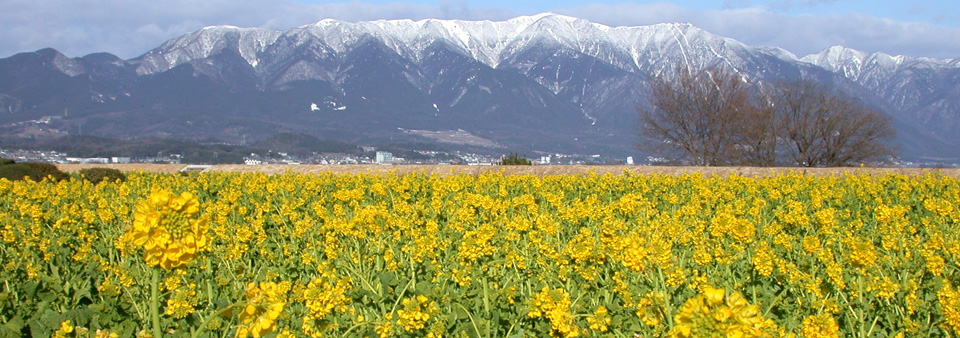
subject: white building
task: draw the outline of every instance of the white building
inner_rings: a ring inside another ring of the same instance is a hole
[[[97,164],[105,164],[110,163],[110,158],[85,158],[67,157],[66,160],[69,163],[75,163],[88,164],[92,163]]]
[[[393,154],[389,152],[381,151],[377,151],[376,154],[376,158],[375,163],[378,164],[392,164],[393,162]]]

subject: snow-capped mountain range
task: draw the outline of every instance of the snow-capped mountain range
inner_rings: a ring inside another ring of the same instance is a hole
[[[3,123],[71,112],[66,120],[79,119],[93,132],[122,135],[154,134],[187,137],[233,138],[239,135],[264,136],[279,131],[295,131],[363,143],[391,137],[418,139],[404,130],[464,130],[508,148],[526,151],[631,154],[637,141],[636,106],[646,104],[647,81],[684,63],[697,69],[725,65],[755,84],[805,76],[836,85],[892,116],[905,157],[960,158],[960,61],[866,53],[838,46],[802,58],[780,48],[751,46],[683,23],[632,27],[611,27],[576,18],[546,13],[503,21],[421,20],[389,20],[352,23],[328,19],[285,31],[227,26],[208,27],[171,40],[137,58],[125,61],[105,53],[71,59],[50,49],[0,59],[0,108],[8,112],[0,117]]]

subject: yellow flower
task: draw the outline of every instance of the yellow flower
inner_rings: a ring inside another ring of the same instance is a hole
[[[387,314],[384,321],[379,325],[375,328],[375,332],[380,338],[391,337],[393,334],[393,322],[390,320],[391,318],[390,314]]]
[[[658,326],[665,318],[663,306],[666,304],[666,295],[662,292],[658,292],[648,291],[644,297],[641,297],[636,306],[637,310],[636,313],[644,324],[651,326]]]
[[[309,283],[302,293],[307,307],[310,311],[310,316],[315,320],[323,320],[326,316],[335,311],[344,309],[352,300],[345,296],[349,284],[349,278],[343,278],[333,283],[328,282],[322,278],[316,278]]]
[[[723,300],[725,293],[725,289],[719,289],[713,288],[708,286],[703,292],[703,295],[708,305],[713,306],[717,305],[723,302]]]
[[[172,299],[168,299],[165,314],[172,317],[177,318],[183,318],[192,313],[193,313],[194,309],[193,305],[188,301]]]
[[[119,338],[119,334],[115,333],[116,332],[111,332],[107,330],[98,329],[95,333],[95,337],[98,338]]]
[[[60,330],[64,332],[65,333],[71,333],[74,331],[74,327],[71,322],[70,320],[67,320],[63,322],[62,321]]]
[[[951,329],[956,334],[960,333],[960,295],[949,283],[945,283],[941,290],[937,294],[939,304],[943,319],[942,327]]]
[[[763,319],[755,305],[751,305],[738,293],[727,295],[724,289],[717,289],[707,286],[700,295],[686,301],[674,319],[676,324],[667,335],[671,337],[704,337],[717,336],[750,338],[751,337],[766,337],[768,331],[776,327],[771,321]]]
[[[284,295],[284,290],[275,283],[268,282],[258,284],[253,283],[247,284],[246,295],[246,303],[239,315],[240,322],[244,325],[239,326],[236,334],[238,338],[251,336],[255,338],[261,337],[275,330],[277,326],[276,321],[279,317],[285,306]]]
[[[811,255],[815,255],[820,249],[821,242],[819,238],[815,236],[805,236],[802,241],[802,247],[805,252]]]
[[[424,328],[426,323],[431,317],[430,313],[437,313],[439,310],[435,302],[431,301],[423,295],[419,295],[414,298],[406,298],[402,300],[403,309],[397,310],[398,319],[397,324],[401,326],[406,332],[413,332]]]
[[[774,252],[769,248],[765,242],[759,245],[752,256],[751,260],[757,273],[763,276],[769,277],[772,273],[774,269]]]
[[[608,310],[602,305],[597,307],[592,316],[587,317],[587,322],[591,325],[588,327],[592,330],[603,332],[608,332],[608,325],[611,324],[612,320],[611,318],[607,316]]]
[[[848,238],[845,243],[849,248],[848,257],[853,266],[867,268],[871,267],[877,262],[877,253],[872,243],[868,240],[861,238]]]
[[[571,303],[568,292],[560,288],[552,290],[544,286],[540,293],[534,294],[530,302],[531,308],[528,317],[535,318],[544,317],[550,320],[551,324],[551,331],[550,333],[552,337],[579,337],[579,328],[573,324],[574,317],[570,311]]]
[[[822,314],[805,317],[802,323],[802,336],[805,338],[830,338],[839,337],[839,328],[833,317],[826,313],[822,313]]]
[[[152,192],[148,199],[137,207],[132,228],[120,238],[122,242],[128,241],[137,246],[142,246],[145,251],[144,259],[148,266],[159,266],[167,270],[181,267],[195,258],[198,253],[208,246],[207,225],[206,220],[198,218],[199,205],[198,198],[189,192],[185,192],[178,196],[166,190]]]

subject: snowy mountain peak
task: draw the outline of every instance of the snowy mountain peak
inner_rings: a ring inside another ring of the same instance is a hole
[[[550,12],[541,13],[532,15],[520,16],[510,19],[505,22],[518,24],[523,25],[529,25],[535,22],[542,20],[547,20],[567,22],[587,21],[583,19]]]
[[[303,58],[292,54],[308,51],[310,58],[333,60],[347,54],[367,37],[375,38],[401,56],[416,63],[420,61],[430,46],[440,43],[459,53],[494,68],[528,50],[554,49],[577,53],[598,59],[615,67],[631,72],[643,70],[659,73],[679,61],[700,67],[724,64],[738,70],[753,55],[768,55],[785,61],[811,64],[857,81],[866,69],[895,69],[905,64],[956,68],[960,61],[936,60],[863,52],[840,46],[835,46],[799,59],[795,55],[778,48],[749,46],[733,39],[715,35],[688,23],[664,23],[646,26],[622,26],[612,27],[578,18],[552,13],[542,13],[498,21],[478,21],[427,19],[415,21],[409,19],[350,22],[328,19],[285,31],[231,26],[210,26],[169,41],[140,57],[139,75],[162,72],[182,64],[206,59],[227,49],[237,52],[259,74],[265,62],[278,62],[277,57],[283,54],[282,60]],[[268,51],[273,61],[261,60]],[[271,69],[280,69],[288,66],[273,64]]]
[[[871,54],[864,52],[855,50],[841,46],[832,46],[818,53],[805,56],[801,60],[833,71],[837,71],[842,69],[851,65],[861,65]]]
[[[325,59],[345,55],[366,37],[373,37],[401,56],[418,63],[429,46],[439,42],[462,54],[494,68],[500,67],[502,62],[526,50],[548,48],[571,51],[599,59],[618,68],[633,72],[652,59],[667,63],[682,59],[690,63],[690,49],[707,48],[711,53],[699,57],[718,57],[728,63],[747,54],[748,47],[736,41],[711,34],[688,23],[673,23],[648,26],[612,27],[582,19],[553,13],[541,13],[499,21],[477,21],[426,19],[417,21],[409,20],[380,20],[355,23],[329,19],[285,31],[229,26],[210,26],[169,41],[140,57],[139,74],[151,74],[164,71],[185,63],[206,59],[226,49],[234,50],[259,73],[263,63],[260,56],[269,49],[272,56],[289,55],[297,50],[309,50],[316,58]]]
[[[263,28],[243,28],[226,25],[205,27],[197,31],[166,42],[159,47],[139,57],[141,63],[136,72],[141,75],[161,72],[191,61],[207,58],[225,49],[231,49],[237,51],[253,68],[259,64],[258,55],[268,46],[274,43],[279,36],[281,32]]]
[[[438,130],[470,128],[511,145],[556,143],[558,148],[578,152],[624,141],[619,135],[635,135],[636,107],[649,103],[649,80],[675,71],[678,65],[700,70],[718,66],[737,72],[752,83],[769,83],[801,77],[829,85],[888,112],[897,123],[904,123],[908,150],[959,149],[955,140],[960,140],[960,59],[940,60],[864,52],[837,46],[800,58],[780,48],[751,46],[711,33],[688,23],[667,23],[645,26],[608,26],[568,16],[546,13],[496,21],[437,20],[390,20],[351,22],[328,19],[284,31],[230,26],[210,26],[170,40],[134,60],[124,61],[106,54],[70,59],[51,49],[0,60],[0,74],[21,74],[24,70],[39,69],[41,74],[3,78],[45,78],[76,88],[55,93],[49,102],[98,102],[102,114],[134,109],[137,114],[168,114],[188,117],[209,112],[201,130],[260,133],[296,128],[300,131],[378,137],[397,127]],[[0,92],[8,111],[31,109],[37,114],[49,114],[47,104],[27,103],[28,96]],[[172,119],[165,126],[147,126],[139,130],[167,130],[192,135],[200,130]],[[50,86],[38,81],[37,92],[49,91]],[[121,100],[103,100],[105,96],[125,97]],[[58,95],[80,95],[67,101]],[[571,135],[584,136],[568,144]],[[64,75],[75,76],[73,81],[63,81]],[[138,116],[122,122],[142,120]],[[181,71],[166,72],[179,66]]]
[[[891,55],[881,52],[869,53],[841,46],[832,46],[818,53],[805,56],[799,60],[843,75],[857,81],[865,70],[879,70],[885,72],[892,72],[903,67],[939,68],[957,68],[958,63],[950,60],[941,60],[924,57],[913,57],[901,55]]]
[[[228,25],[215,25],[211,26],[208,26],[201,28],[201,31],[221,31],[234,30],[238,30],[245,29],[236,26]],[[248,29],[254,29],[252,28],[245,28]]]

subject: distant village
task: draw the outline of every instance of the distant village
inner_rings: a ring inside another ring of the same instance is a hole
[[[363,152],[374,156],[357,155],[334,153],[317,153],[306,156],[299,156],[284,152],[270,151],[265,154],[253,153],[243,157],[243,163],[249,165],[274,164],[311,164],[334,165],[365,164],[399,165],[406,164],[428,164],[493,165],[498,163],[502,157],[460,151],[448,152],[425,150],[414,150],[421,155],[418,159],[406,159],[385,151],[377,151],[376,147],[362,146]],[[190,164],[182,162],[183,155],[174,153],[159,153],[155,156],[135,157],[114,156],[108,157],[76,157],[66,153],[49,150],[13,150],[0,148],[0,157],[12,159],[18,162],[35,162],[59,164],[118,164],[135,163]],[[621,164],[634,165],[633,157],[613,158],[596,154],[591,155],[573,154],[553,154],[547,155],[540,154],[526,158],[535,165]],[[65,135],[69,134],[50,125],[62,120],[62,116],[45,116],[39,119],[13,123],[7,126],[29,127],[48,133]],[[643,163],[657,163],[658,158],[650,157]]]
[[[406,164],[426,164],[493,165],[500,161],[500,157],[465,152],[445,153],[430,151],[418,151],[418,153],[439,159],[433,160],[409,160],[385,151],[378,151],[373,147],[363,147],[365,152],[375,154],[374,157],[332,153],[320,153],[308,156],[297,156],[283,152],[271,152],[265,155],[254,153],[244,156],[243,163],[249,165],[278,164],[287,164],[291,165],[306,164],[338,165],[361,164],[401,165]],[[181,164],[183,156],[179,154],[169,154],[159,153],[155,156],[143,157],[73,157],[63,152],[51,151],[0,149],[0,157],[14,160],[18,162],[35,162],[59,164],[111,164],[144,163]],[[568,165],[591,164],[623,164],[634,165],[632,156],[622,160],[606,158],[599,155],[575,155],[553,154],[528,159],[535,165]]]
[[[317,153],[305,156],[299,156],[285,152],[269,151],[265,153],[251,153],[247,156],[243,156],[243,164],[251,165],[274,164],[310,164],[333,165],[368,164],[394,165],[413,164],[495,165],[500,161],[502,157],[460,151],[450,152],[415,150],[420,156],[416,159],[407,159],[386,151],[378,151],[376,147],[362,146],[363,152],[373,156],[335,153]],[[159,152],[156,156],[134,157],[124,157],[118,156],[89,158],[70,156],[69,154],[55,151],[21,150],[0,149],[0,157],[12,159],[18,162],[35,162],[61,164],[114,164],[137,163],[186,164],[207,164],[205,163],[185,163],[181,154]],[[682,163],[671,162],[664,158],[652,156],[636,159],[632,157],[616,158],[595,154],[591,155],[573,154],[538,154],[533,157],[524,156],[534,165],[602,165],[606,164],[627,165],[682,165]],[[917,162],[894,159],[891,163],[871,164],[875,166],[934,168],[960,168],[960,163],[955,159],[932,159]],[[62,116],[45,116],[39,119],[13,123],[6,126],[26,126],[56,134],[65,132],[49,127],[60,120]]]

